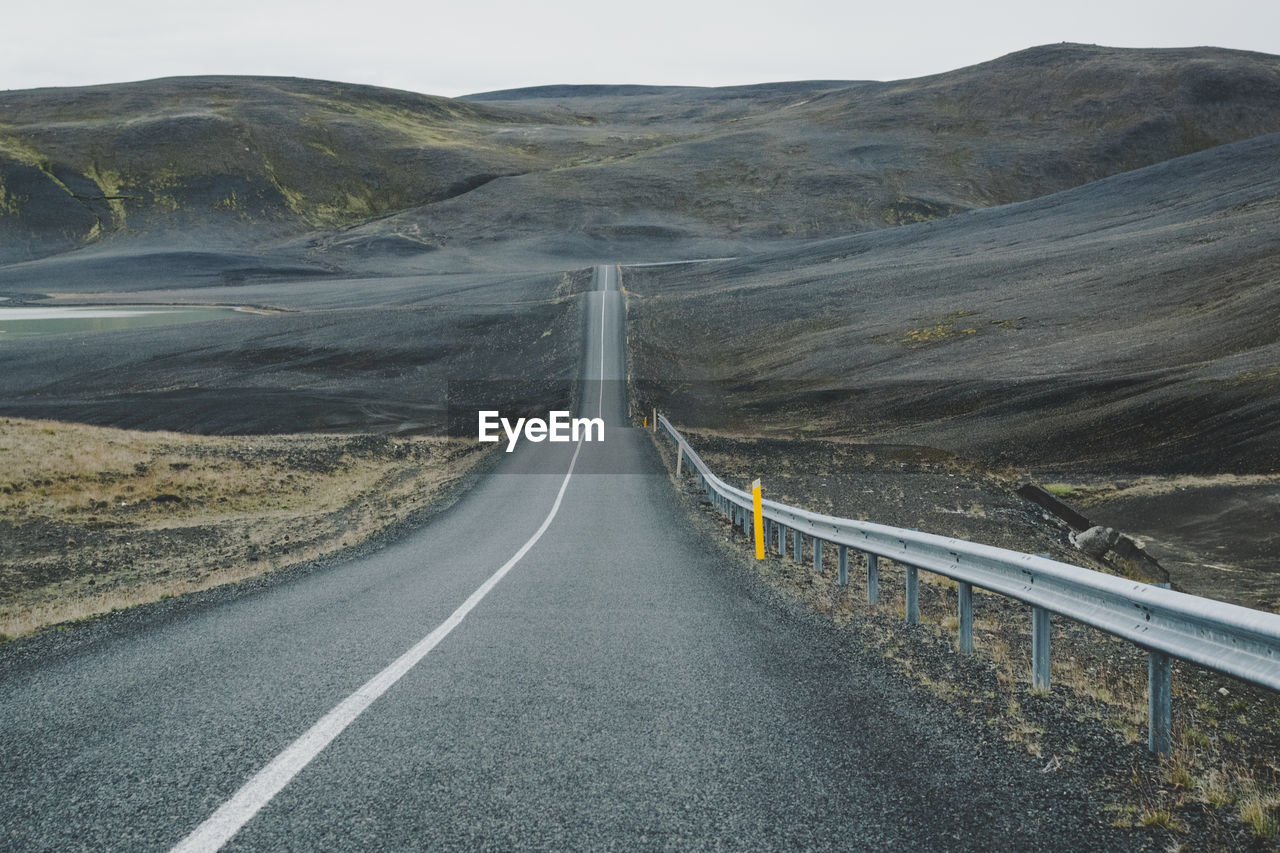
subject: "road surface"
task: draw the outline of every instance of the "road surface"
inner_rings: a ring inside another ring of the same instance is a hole
[[[601,415],[609,425],[604,444],[522,445],[451,509],[375,554],[208,608],[180,609],[172,618],[0,667],[0,850],[822,849],[1123,849],[1123,842],[1034,759],[993,752],[922,691],[876,674],[817,621],[799,618],[752,590],[682,516],[648,435],[625,423],[622,303],[616,267],[601,267],[587,306],[582,415]]]

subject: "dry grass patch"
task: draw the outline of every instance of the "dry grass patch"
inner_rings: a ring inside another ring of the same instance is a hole
[[[0,422],[0,517],[0,635],[15,637],[57,623],[243,579],[308,560],[369,538],[427,505],[483,457],[473,444],[438,438],[393,438],[365,435],[308,435],[217,437],[123,430],[11,418]]]
[[[1152,498],[1189,490],[1217,488],[1239,488],[1280,484],[1280,474],[1240,474],[1224,473],[1209,475],[1182,474],[1166,476],[1146,475],[1122,483],[1103,481],[1072,483],[1049,483],[1041,485],[1045,490],[1059,497],[1068,498],[1083,507],[1091,507],[1122,499],[1137,498]]]

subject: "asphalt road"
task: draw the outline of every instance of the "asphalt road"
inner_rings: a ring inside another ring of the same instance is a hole
[[[195,849],[268,850],[551,849],[1132,849],[1134,843],[1099,819],[1086,786],[957,724],[947,710],[815,621],[780,606],[733,571],[682,514],[647,435],[624,424],[622,302],[615,268],[600,268],[587,311],[584,377],[598,385],[583,396],[582,413],[608,421],[605,443],[524,445],[445,514],[366,559],[340,565],[210,608],[188,608],[163,621],[0,666],[0,850],[165,850],[186,841]]]

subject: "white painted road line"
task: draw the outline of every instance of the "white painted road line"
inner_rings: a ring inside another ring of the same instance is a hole
[[[601,326],[600,335],[601,339],[600,360],[600,373],[598,409],[598,417],[603,418],[603,396],[604,384],[605,344],[606,336],[605,331],[606,307],[608,287],[608,276],[605,272],[604,288],[601,294]]]
[[[537,543],[557,515],[584,442],[579,441],[551,509],[539,528],[509,560],[482,584],[448,619],[395,661],[368,681],[333,709],[282,752],[237,791],[235,795],[172,849],[171,853],[212,853],[223,846],[331,742],[365,710],[433,650]],[[605,298],[601,295],[602,343],[600,369],[601,389],[604,381],[604,336]],[[606,270],[604,284],[607,292],[608,279]],[[602,390],[600,408],[602,413]]]
[[[281,753],[240,789],[232,798],[172,849],[173,853],[211,853],[222,847],[337,736],[367,708],[436,647],[528,552],[541,538],[558,513],[582,446],[579,442],[551,510],[533,536],[500,568],[491,576],[443,623],[403,655],[367,682],[332,710]]]

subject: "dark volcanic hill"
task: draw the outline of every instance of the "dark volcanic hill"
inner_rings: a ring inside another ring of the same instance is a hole
[[[666,129],[713,117],[703,132],[627,158],[586,169],[527,175],[441,207],[411,212],[406,217],[437,230],[458,217],[478,223],[480,216],[501,216],[519,232],[553,220],[599,236],[643,224],[681,236],[697,222],[707,236],[759,239],[827,236],[931,219],[960,211],[1028,199],[1228,142],[1280,130],[1280,57],[1222,50],[1122,50],[1076,45],[1034,48],[973,67],[931,77],[887,83],[812,84],[807,92],[775,87],[721,90],[677,90],[621,94],[589,88],[572,98],[565,91],[513,93],[508,100],[484,95],[485,104],[592,114],[603,123]]]
[[[451,100],[359,86],[291,79],[191,78],[85,88],[0,93],[0,264],[126,241],[171,247],[198,232],[205,244],[256,250],[268,244],[298,262],[362,270],[521,265],[533,254],[559,259],[670,257],[755,250],[762,242],[877,229],[1035,197],[1188,153],[1280,129],[1280,57],[1216,49],[1136,50],[1056,44],[946,74],[890,83],[824,81],[715,89],[644,87],[547,87]]]
[[[1038,199],[909,226],[817,242],[726,262],[631,269],[626,272],[633,380],[649,404],[667,410],[685,424],[763,433],[920,444],[1052,472],[1192,474],[1280,472],[1280,170],[1280,134],[1272,134],[1190,155]]]
[[[531,118],[463,102],[375,88],[305,80],[213,77],[172,79],[73,89],[46,89],[0,93],[0,261],[37,256],[118,236],[177,230],[252,230],[255,235],[289,233],[350,223],[461,194],[496,176],[544,166],[537,152],[500,141],[500,132],[520,127]]]

